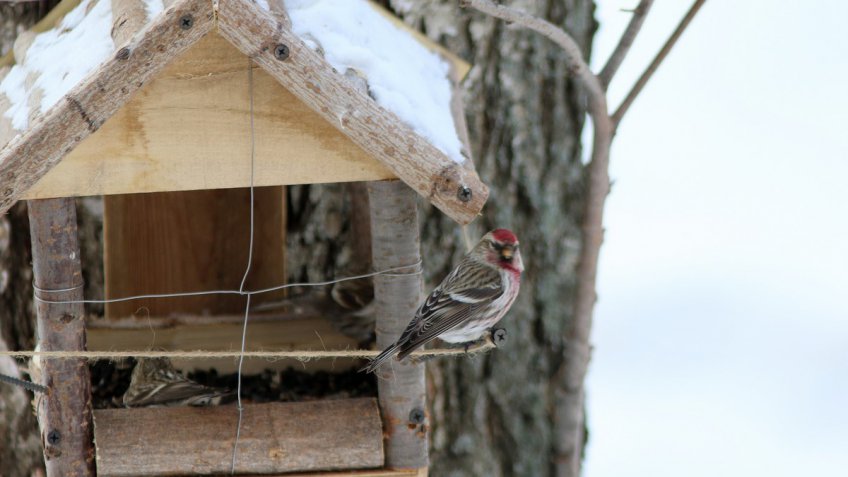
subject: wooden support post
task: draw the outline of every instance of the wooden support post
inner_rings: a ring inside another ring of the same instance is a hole
[[[49,388],[49,392],[37,406],[37,411],[43,446],[47,476],[94,476],[95,470],[89,370],[85,359],[55,359],[41,361],[41,383]],[[83,285],[77,229],[75,201],[71,198],[28,201],[28,207],[32,240],[33,271],[37,298],[52,301],[82,300],[83,296]],[[83,304],[53,304],[35,300],[39,348],[44,351],[81,351],[86,347]]]
[[[420,259],[420,241],[415,192],[401,181],[371,182],[368,187],[370,201],[373,263],[376,271],[410,264],[406,270],[375,276],[375,295],[377,315],[376,330],[378,348],[385,348],[398,338],[418,308],[422,297],[422,276],[415,273]],[[386,439],[386,465],[391,468],[426,468],[428,464],[428,440],[429,420],[426,408],[424,363],[393,362],[381,368],[378,384],[379,399]]]

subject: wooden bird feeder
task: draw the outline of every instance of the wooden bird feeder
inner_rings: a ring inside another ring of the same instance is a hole
[[[115,50],[44,112],[39,109],[39,88],[31,88],[24,128],[9,119],[13,100],[0,95],[0,214],[20,200],[28,201],[33,241],[33,269],[38,300],[36,304],[40,349],[47,351],[145,349],[149,323],[168,322],[155,344],[173,349],[233,349],[240,338],[245,296],[219,295],[111,303],[105,307],[105,318],[86,330],[82,303],[48,303],[82,299],[82,280],[73,196],[104,196],[104,287],[108,298],[154,293],[238,288],[248,258],[250,185],[255,185],[255,243],[247,290],[279,285],[285,281],[285,185],[352,182],[367,190],[373,270],[409,266],[410,272],[420,260],[416,192],[462,225],[474,220],[489,194],[473,168],[459,96],[455,93],[449,109],[466,159],[459,162],[369,94],[367,73],[334,69],[315,40],[297,35],[282,1],[224,0],[166,0],[163,12],[148,14],[144,1],[111,0],[111,33]],[[422,364],[396,364],[379,379],[379,398],[247,405],[235,473],[382,476],[427,475],[427,418]],[[48,476],[85,475],[99,475],[182,475],[229,473],[236,415],[234,407],[111,409],[92,411],[87,365],[80,359],[41,359],[41,381],[52,390],[38,410]],[[352,347],[356,344],[317,321],[281,323],[268,315],[253,317],[247,341],[264,349],[311,349]],[[422,285],[419,273],[375,276],[378,347],[396,339],[419,304]],[[448,58],[455,85],[469,67],[395,21],[398,35],[410,36]],[[97,0],[85,0],[69,15],[97,15]],[[24,35],[14,49],[18,63],[37,50],[25,48],[32,37]],[[57,9],[69,11],[80,0],[65,0]],[[0,79],[16,72],[0,69]],[[25,84],[40,84],[32,75]],[[251,153],[256,166],[251,180]]]

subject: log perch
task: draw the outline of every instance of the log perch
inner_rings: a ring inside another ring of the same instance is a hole
[[[379,468],[383,466],[382,432],[377,404],[373,398],[326,401],[252,404],[245,405],[235,469],[236,474],[260,474],[331,470]],[[94,411],[98,475],[102,477],[170,475],[229,474],[237,416],[232,406],[194,407],[107,409]]]
[[[34,365],[49,393],[37,407],[38,418],[44,452],[47,477],[80,476],[95,476],[91,408],[90,379],[87,361],[83,359],[62,359],[58,360],[46,360]],[[28,201],[28,208],[32,241],[33,271],[37,297],[51,301],[74,301],[83,299],[83,283],[77,229],[75,203],[72,198]],[[83,304],[52,304],[36,300],[35,304],[39,345],[42,351],[84,351],[86,346]]]

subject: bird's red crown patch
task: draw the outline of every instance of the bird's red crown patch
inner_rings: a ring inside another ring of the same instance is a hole
[[[513,232],[507,229],[497,229],[491,232],[494,239],[500,242],[511,243],[517,243],[518,239]]]

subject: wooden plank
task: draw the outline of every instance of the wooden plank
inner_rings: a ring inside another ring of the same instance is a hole
[[[49,388],[49,393],[41,404],[36,407],[44,448],[45,465],[48,477],[75,476],[95,476],[92,435],[90,380],[87,362],[82,359],[60,359],[32,363],[43,385]],[[83,283],[77,229],[75,203],[73,199],[53,199],[41,201],[29,201],[28,208],[32,240],[33,274],[37,297],[51,301],[66,301],[81,300],[83,296]],[[83,304],[54,304],[35,300],[39,349],[47,351],[83,351],[86,347]]]
[[[379,270],[413,264],[406,271],[375,276],[376,329],[377,347],[383,349],[394,343],[406,327],[420,305],[423,281],[421,274],[413,273],[419,268],[420,244],[417,209],[414,192],[399,180],[369,183],[372,236],[372,258],[375,268]],[[378,369],[378,391],[386,438],[386,463],[391,468],[424,468],[428,466],[428,442],[429,420],[426,409],[426,395],[423,363],[391,361]]]
[[[248,58],[218,35],[212,32],[162,71],[95,133],[80,144],[55,168],[25,194],[30,198],[247,187],[250,183],[250,156],[251,144],[249,111]],[[264,71],[254,65],[255,184],[260,186],[294,184],[341,182],[393,178],[394,174],[310,109]]]
[[[373,398],[283,403],[247,404],[244,409],[235,469],[237,473],[248,474],[347,469],[379,468],[383,466],[382,430],[378,408]],[[191,474],[229,474],[238,415],[234,406],[200,408],[186,407],[164,408],[108,409],[94,411],[95,439],[97,450],[97,472],[100,477],[117,476],[145,476]]]
[[[211,290],[238,289],[247,264],[250,233],[249,188],[125,195],[110,196],[104,200],[104,268],[106,297],[113,298],[145,294]],[[285,283],[285,199],[282,187],[255,188],[255,222],[254,255],[246,289],[267,288]],[[106,304],[106,318],[165,316],[176,313],[187,314],[220,314],[244,312],[245,297],[236,295],[206,295],[191,297],[148,299]],[[256,297],[253,303],[284,298],[281,291]]]
[[[476,217],[488,197],[488,189],[480,180],[476,173],[451,160],[392,113],[381,107],[338,72],[290,30],[281,27],[271,14],[248,0],[220,0],[218,22],[221,34],[301,100],[393,172],[413,189],[459,223],[466,224]],[[278,43],[288,47],[288,56],[278,60],[274,53]],[[462,195],[458,193],[465,187],[471,194]]]
[[[243,314],[215,317],[162,318],[153,316],[150,320],[119,320],[115,322],[100,320],[90,323],[87,331],[88,349],[94,351],[163,349],[168,350],[188,350],[231,351],[240,350]],[[320,317],[280,320],[268,315],[252,315],[247,334],[247,350],[292,350],[357,349],[356,341],[334,330],[327,319]],[[245,359],[243,370],[245,374],[255,374],[267,369],[281,370],[291,366],[301,367],[309,371],[326,370],[343,370],[354,366],[359,360],[342,359],[328,360],[313,360],[303,364],[290,360]],[[180,369],[207,369],[213,367],[221,374],[235,372],[238,366],[235,359],[173,359],[174,365]]]
[[[23,134],[10,141],[0,152],[0,215],[4,212],[78,144],[102,126],[131,96],[168,63],[211,29],[213,22],[213,13],[208,0],[180,0],[149,24],[128,43],[73,89],[61,100],[43,115]],[[193,19],[191,28],[183,29],[179,20],[189,14]]]

